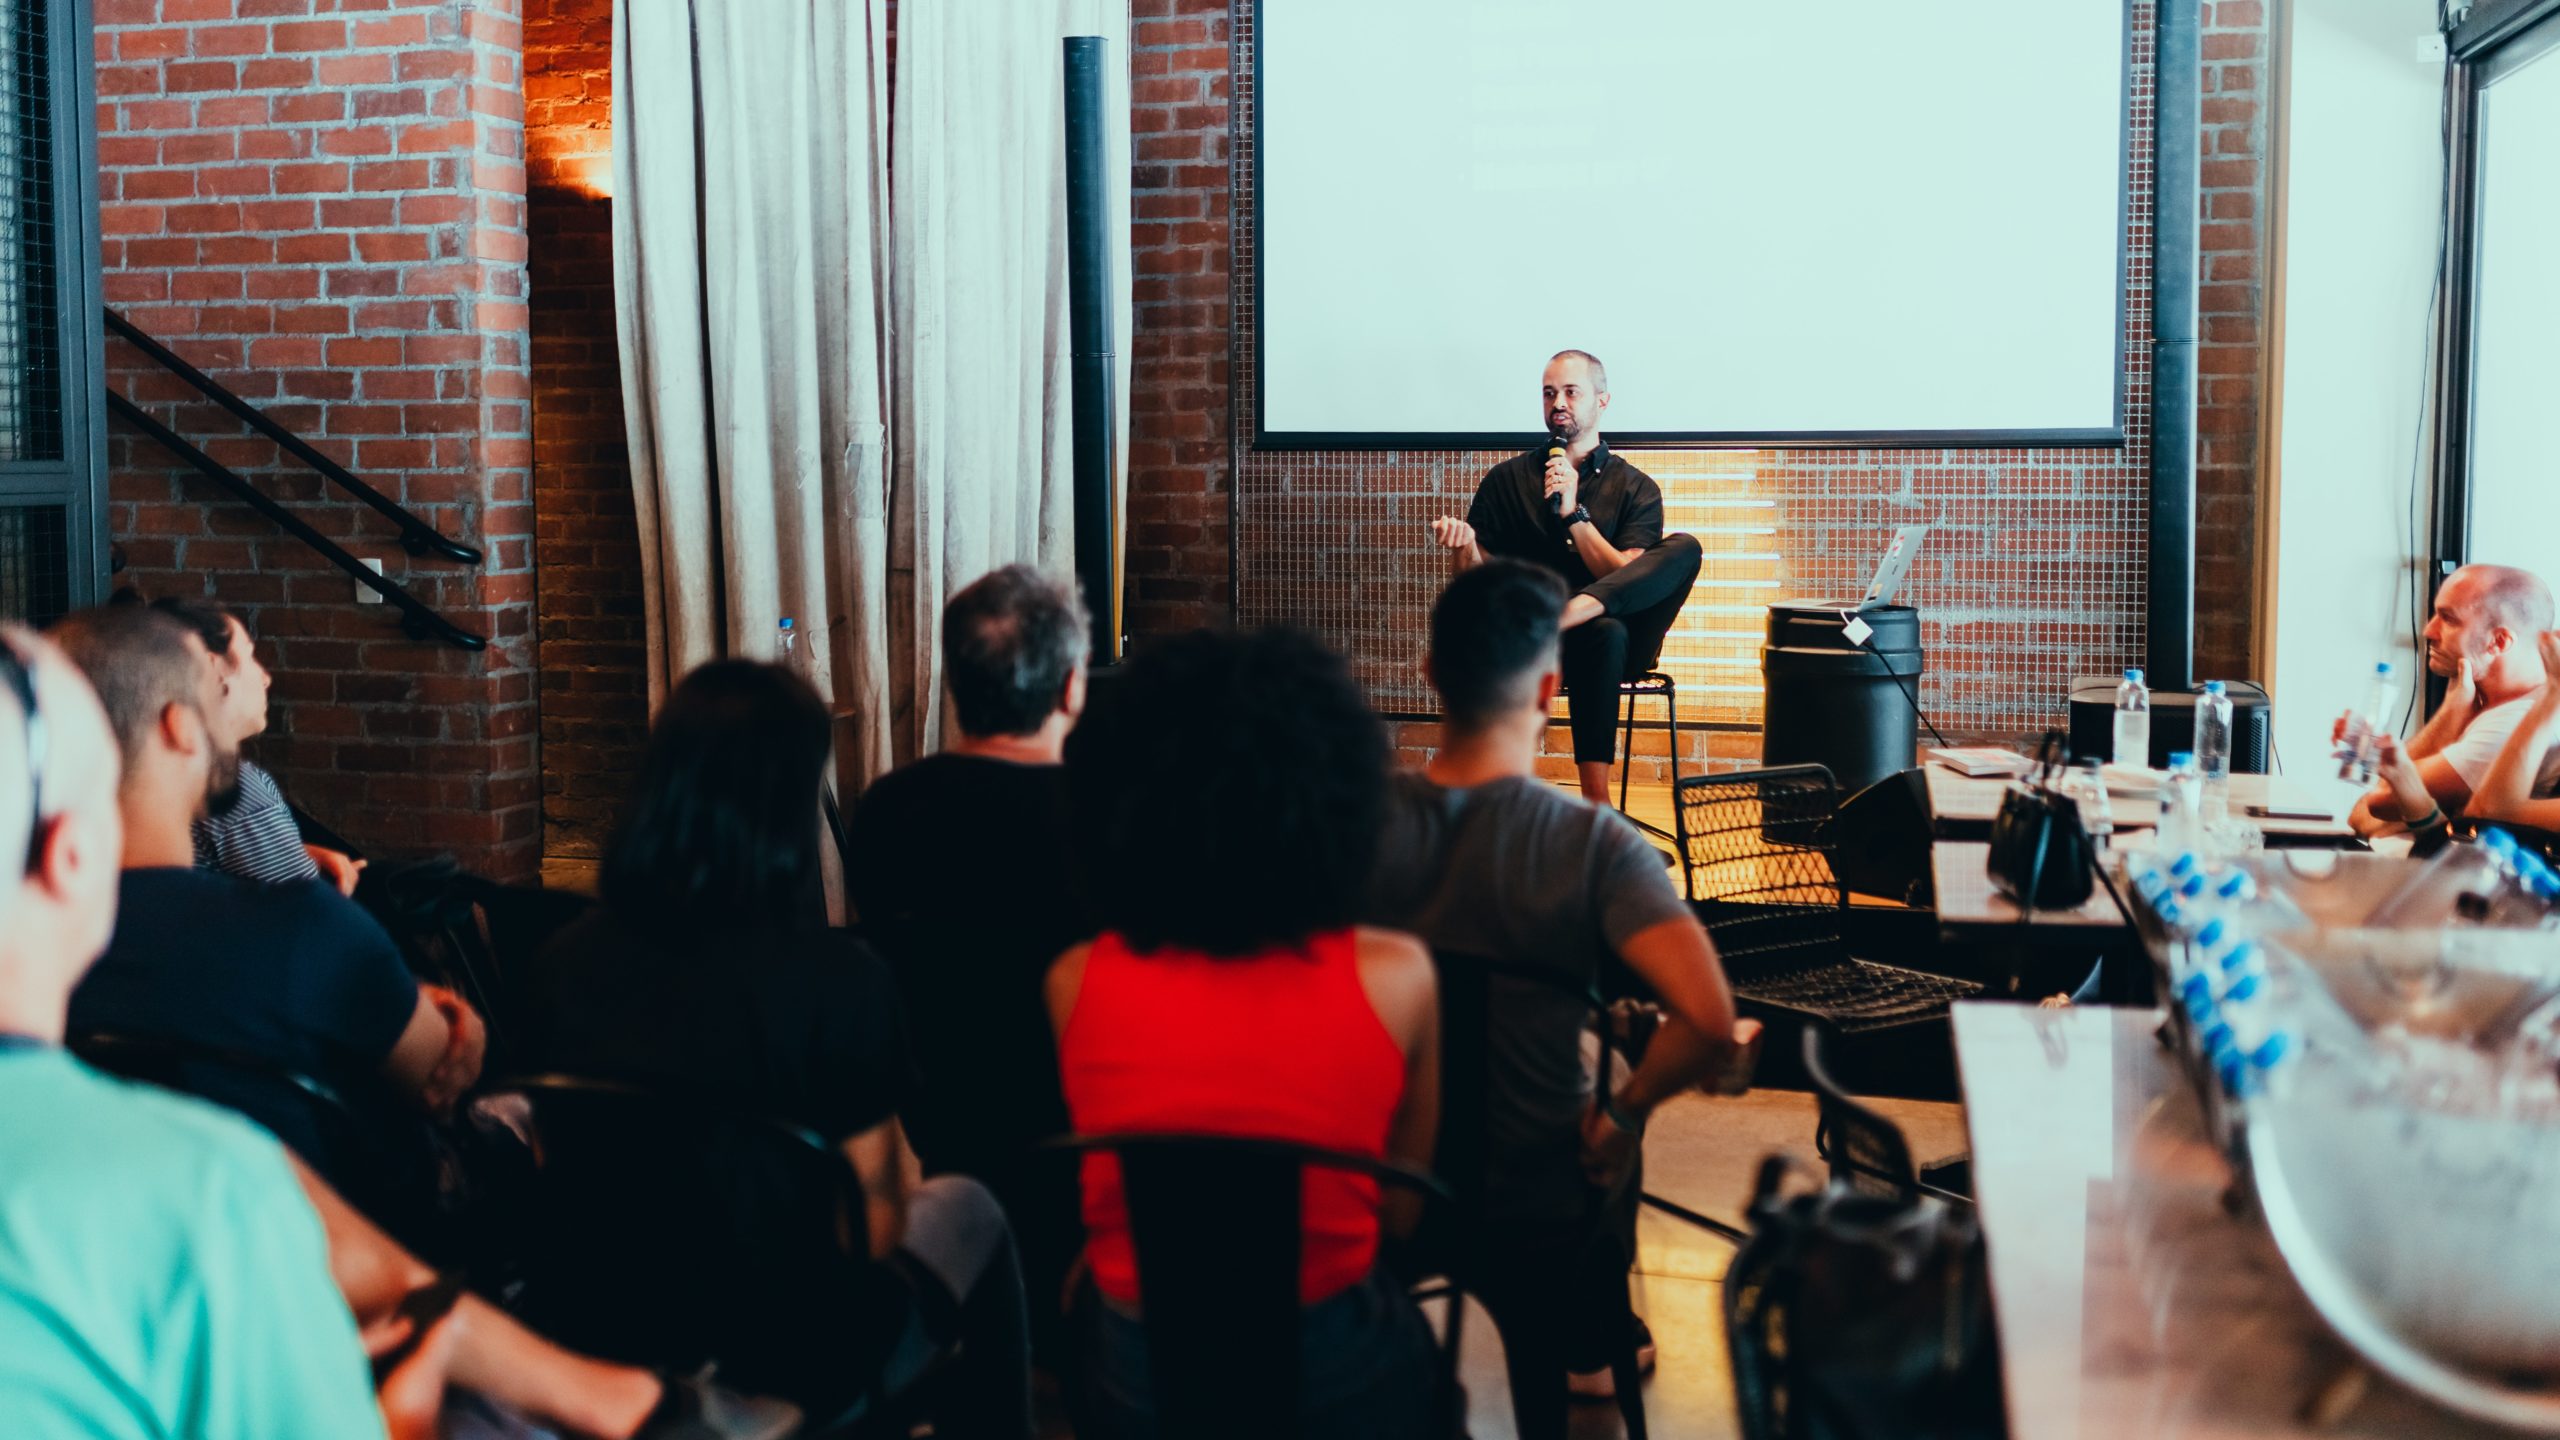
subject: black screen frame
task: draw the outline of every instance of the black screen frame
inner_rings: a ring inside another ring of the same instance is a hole
[[[1611,443],[1626,449],[1943,449],[2122,448],[2128,443],[2126,362],[2131,348],[2126,332],[2132,257],[2133,73],[2134,0],[2123,0],[2120,65],[2114,391],[2112,424],[2104,427],[2024,429],[1761,431],[1610,431]],[[1251,202],[1253,353],[1253,450],[1283,452],[1481,451],[1522,449],[1536,438],[1532,427],[1500,431],[1272,431],[1267,422],[1267,333],[1263,180],[1264,102],[1262,0],[1244,0],[1255,12],[1250,38],[1252,144],[1242,185]]]

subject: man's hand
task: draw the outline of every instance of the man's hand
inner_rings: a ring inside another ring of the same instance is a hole
[[[1583,1115],[1581,1120],[1582,1164],[1586,1179],[1595,1186],[1605,1190],[1614,1190],[1631,1172],[1641,1149],[1641,1136],[1623,1129],[1606,1115],[1602,1105],[1595,1102]]]
[[[1445,550],[1464,552],[1476,546],[1477,536],[1471,525],[1464,520],[1442,515],[1430,521],[1434,542]]]
[[[431,1072],[421,1095],[429,1110],[443,1115],[480,1076],[486,1049],[486,1025],[464,998],[448,988],[424,983],[420,988],[448,1024],[448,1040],[445,1053]]]
[[[2437,802],[2427,788],[2416,766],[2397,737],[2386,734],[2379,737],[2376,766],[2378,782],[2388,787],[2404,822],[2415,823],[2437,808]]]
[[[353,897],[358,884],[359,873],[368,863],[328,847],[306,844],[304,848],[322,876],[346,896]]]
[[[2545,630],[2538,635],[2537,648],[2548,678],[2553,681],[2560,681],[2560,630]]]
[[[2461,726],[2467,726],[2478,710],[2479,699],[2470,659],[2466,658],[2458,659],[2456,673],[2449,679],[2443,702],[2438,713],[2455,718]]]
[[[1544,477],[1544,493],[1550,497],[1560,497],[1560,504],[1556,507],[1558,514],[1571,515],[1578,507],[1578,472],[1573,463],[1561,453],[1551,453],[1547,461]]]

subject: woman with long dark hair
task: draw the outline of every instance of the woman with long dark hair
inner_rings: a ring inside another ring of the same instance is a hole
[[[949,1401],[935,1417],[941,1435],[1021,1437],[1030,1430],[1024,1296],[1010,1236],[995,1200],[976,1181],[946,1176],[913,1187],[898,1115],[914,1083],[895,989],[883,965],[845,932],[825,927],[820,901],[819,795],[829,748],[828,714],[810,687],[778,666],[723,660],[693,670],[667,699],[652,733],[633,794],[604,858],[601,906],[552,942],[528,987],[523,1053],[542,1068],[658,1086],[813,1130],[842,1148],[862,1182],[869,1257],[900,1273],[904,1285],[865,1287],[851,1368],[876,1366],[894,1391],[935,1349],[959,1338],[958,1375],[936,1388]]]
[[[1070,738],[1066,758],[1078,833],[1088,837],[1086,894],[1104,933],[1063,955],[1047,982],[1066,1102],[1078,1132],[1210,1133],[1290,1141],[1427,1166],[1437,1114],[1437,988],[1428,953],[1413,937],[1356,926],[1371,870],[1387,778],[1387,740],[1338,657],[1290,631],[1238,636],[1198,632],[1135,660]],[[1376,1270],[1382,1223],[1410,1225],[1409,1196],[1384,1197],[1368,1177],[1311,1169],[1304,1180],[1301,1253],[1300,1410],[1304,1434],[1338,1440],[1424,1434],[1431,1400],[1430,1332],[1401,1287]],[[1110,1436],[1154,1435],[1153,1396],[1128,1208],[1112,1156],[1087,1158],[1082,1198],[1096,1288],[1086,1379],[1093,1427]]]

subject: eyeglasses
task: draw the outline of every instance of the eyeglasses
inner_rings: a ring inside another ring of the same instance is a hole
[[[30,813],[30,832],[25,864],[26,873],[32,874],[39,863],[37,844],[43,833],[42,781],[47,762],[47,733],[38,704],[31,669],[13,647],[0,640],[0,683],[5,683],[16,698],[24,718]]]

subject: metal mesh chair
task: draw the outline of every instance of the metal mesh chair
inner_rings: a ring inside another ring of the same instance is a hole
[[[1664,702],[1668,733],[1668,759],[1675,791],[1679,781],[1680,738],[1676,684],[1671,675],[1657,670],[1647,670],[1620,683],[1622,726],[1620,780],[1617,808],[1642,829],[1664,839],[1676,840],[1676,836],[1632,815],[1628,810],[1629,786],[1634,750],[1636,700],[1641,696],[1660,696]]]
[[[1830,823],[1837,809],[1838,787],[1826,767],[1809,765],[1683,778],[1675,782],[1675,818],[1687,895],[1714,939],[1737,997],[1748,1007],[1821,1024],[1844,1034],[1944,1021],[1951,1002],[1983,993],[1977,983],[1857,958],[1847,953],[1843,937],[1848,892],[1831,865]]]

